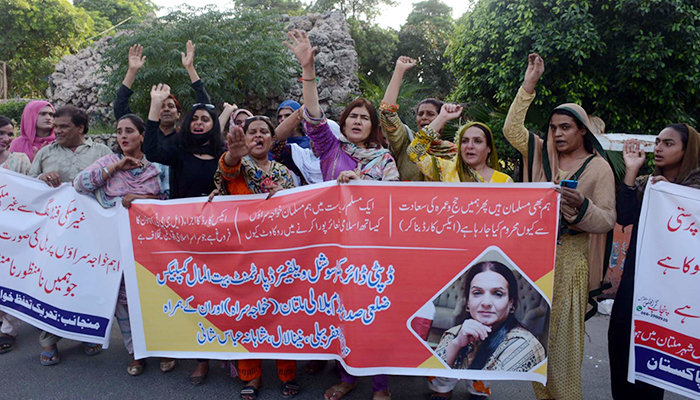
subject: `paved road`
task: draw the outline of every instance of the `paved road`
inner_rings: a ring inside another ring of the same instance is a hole
[[[166,374],[159,372],[157,360],[151,360],[142,376],[132,377],[125,372],[130,359],[124,348],[118,328],[113,331],[110,349],[95,357],[83,356],[81,343],[65,340],[58,344],[63,361],[56,366],[44,367],[39,364],[38,330],[24,323],[20,331],[18,345],[14,351],[0,356],[0,370],[3,376],[0,382],[0,399],[114,399],[118,400],[141,399],[192,399],[196,398],[237,399],[241,384],[233,380],[214,361],[207,383],[196,388],[188,382],[188,374],[197,365],[195,361],[181,361],[173,372]],[[599,315],[587,322],[587,332],[583,373],[583,391],[585,400],[610,400],[609,367],[606,342],[609,317]],[[300,367],[299,382],[302,386],[302,392],[294,399],[305,400],[320,400],[325,389],[337,381],[337,374],[330,362],[325,371],[316,376],[307,376]],[[390,384],[394,399],[427,399],[428,391],[424,377],[390,377]],[[492,382],[493,399],[535,399],[529,382]],[[273,361],[264,361],[264,383],[259,399],[264,400],[281,398]],[[359,387],[345,398],[371,400],[371,384],[369,378],[361,378]],[[466,390],[463,382],[456,388],[455,399],[466,399]],[[677,400],[685,398],[674,394],[667,394],[665,400]]]

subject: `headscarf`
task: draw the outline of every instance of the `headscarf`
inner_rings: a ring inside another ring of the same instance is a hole
[[[291,99],[283,102],[279,105],[277,109],[276,116],[278,119],[280,110],[284,108],[290,108],[293,112],[299,109],[302,106],[296,101]]]
[[[251,117],[253,116],[252,112],[246,109],[236,109],[230,117],[229,124],[230,122],[230,128],[231,130],[234,125],[235,127],[235,120],[237,116],[241,113],[245,113],[249,116],[247,117]]]
[[[52,127],[49,135],[45,137],[36,137],[36,121],[40,111],[46,106],[50,106],[53,112],[55,111],[53,106],[49,102],[39,100],[32,101],[25,106],[22,114],[20,126],[20,136],[12,141],[9,152],[20,152],[25,153],[29,158],[33,162],[34,155],[43,147],[55,141],[55,134]]]
[[[386,154],[390,154],[389,150],[379,146],[375,147],[368,147],[362,148],[349,141],[344,135],[338,139],[341,143],[341,149],[347,154],[356,160],[358,164],[357,170],[361,176],[365,171],[369,171],[383,159]]]
[[[587,132],[584,136],[584,141],[589,143],[593,150],[593,154],[600,156],[605,160],[609,162],[606,154],[597,138],[595,137],[594,132],[598,132],[598,129],[591,123],[585,110],[577,104],[573,103],[566,103],[556,107],[552,112],[559,110],[563,110],[571,112],[577,120],[581,122],[586,128]],[[542,159],[546,181],[557,183],[560,181],[559,176],[558,159],[557,152],[553,137],[549,135],[549,129],[545,129],[542,155]],[[551,113],[548,121],[551,120],[552,115]]]
[[[681,164],[679,174],[675,181],[678,183],[683,182],[694,169],[700,167],[700,134],[693,128],[686,124],[684,124],[689,131],[688,139]],[[659,167],[655,167],[653,175],[661,175],[662,171]]]
[[[496,171],[500,171],[501,169],[491,129],[485,124],[478,122],[471,122],[461,127],[458,131],[454,142],[456,145],[461,147],[461,141],[464,134],[470,127],[477,126],[484,128],[488,133],[491,145],[491,150],[489,158],[487,160],[487,165]],[[458,151],[454,158],[456,159],[457,171],[461,182],[479,182],[475,172],[462,158],[461,151]]]

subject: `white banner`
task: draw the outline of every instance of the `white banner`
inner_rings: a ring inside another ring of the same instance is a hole
[[[65,184],[58,188],[52,188],[40,181],[0,168],[0,310],[15,316],[41,329],[69,339],[102,344],[107,347],[122,274],[122,265],[116,223],[118,213],[127,213],[121,206],[105,210],[92,198],[78,194],[71,185]]]
[[[628,381],[639,380],[694,399],[700,399],[700,297],[698,291],[700,281],[700,190],[662,182],[647,185],[639,222],[632,333]]]

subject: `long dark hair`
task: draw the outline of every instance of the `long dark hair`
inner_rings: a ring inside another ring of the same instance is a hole
[[[183,122],[181,129],[178,134],[181,147],[189,152],[197,154],[199,153],[212,155],[217,158],[224,152],[223,139],[221,133],[221,129],[218,117],[211,106],[206,104],[198,104],[190,109]],[[212,119],[214,125],[211,130],[201,135],[195,135],[191,133],[190,126],[194,115],[197,110],[205,110]],[[206,140],[200,139],[205,137]]]
[[[360,107],[365,107],[369,113],[371,124],[371,130],[369,135],[365,142],[365,146],[370,147],[379,147],[383,146],[383,136],[381,132],[379,119],[375,108],[371,102],[363,98],[357,98],[348,105],[342,113],[338,123],[344,136],[348,136],[343,131],[346,120],[354,109]]]
[[[669,124],[663,129],[670,128],[678,132],[681,138],[683,151],[684,150],[686,150],[690,133],[689,132],[687,125],[680,123],[675,123],[673,124]]]
[[[490,357],[504,340],[508,332],[519,324],[513,313],[508,313],[510,314],[497,330],[491,332],[476,353],[473,361],[468,369],[483,369]],[[508,284],[508,292],[509,300],[513,300],[513,309],[517,308],[518,298],[518,285],[514,274],[509,268],[500,262],[492,261],[486,261],[475,264],[469,271],[465,283],[465,293],[468,300],[469,296],[471,283],[476,275],[483,272],[492,271],[497,273],[504,277]]]
[[[7,117],[0,115],[0,127],[6,126],[7,125],[11,125],[14,129],[14,125],[11,119]]]

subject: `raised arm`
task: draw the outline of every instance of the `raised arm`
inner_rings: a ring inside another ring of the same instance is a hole
[[[445,161],[428,153],[432,142],[439,139],[439,131],[451,120],[459,118],[463,110],[462,106],[454,104],[445,104],[440,111],[438,117],[429,125],[417,133],[407,150],[409,157],[419,168],[424,175],[430,179],[436,181],[440,180],[440,176],[439,165]]]
[[[194,59],[196,47],[189,39],[186,44],[186,53],[181,52],[181,59],[182,63],[186,70],[189,76],[192,84],[200,80],[200,78],[194,66]]]
[[[118,90],[117,93],[113,108],[115,119],[119,119],[124,115],[132,113],[132,112],[129,106],[129,100],[133,92],[131,88],[133,84],[135,77],[140,69],[145,64],[146,57],[142,56],[143,48],[140,44],[135,44],[129,48],[128,63],[128,67],[127,72],[123,80],[122,85]]]
[[[220,126],[223,132],[228,122],[230,117],[238,108],[236,104],[230,104],[226,102],[224,102],[222,111],[218,118],[219,120]]]
[[[170,144],[170,140],[166,143],[163,136],[159,131],[159,117],[163,102],[170,95],[170,87],[165,84],[159,84],[153,86],[151,90],[151,102],[146,127],[143,144],[143,152],[150,161],[172,166],[178,163],[178,156],[177,147]]]
[[[403,77],[406,71],[414,67],[416,63],[415,59],[405,56],[401,56],[397,59],[395,68],[389,84],[384,95],[383,102],[392,105],[396,105],[402,82]]]
[[[313,118],[320,118],[322,115],[318,100],[318,94],[315,71],[314,58],[314,54],[317,49],[316,47],[312,47],[305,31],[301,30],[296,30],[287,33],[292,42],[284,41],[285,45],[292,50],[299,62],[302,68],[303,92],[304,103],[308,113]]]
[[[528,65],[522,87],[519,90],[510,108],[505,121],[503,129],[504,135],[510,144],[523,155],[527,157],[529,138],[529,133],[524,124],[528,109],[535,96],[535,87],[544,71],[544,61],[538,54],[533,53],[528,56]]]
[[[303,114],[303,107],[301,107],[295,111],[281,123],[276,127],[275,132],[275,140],[282,142],[287,140],[299,125],[301,121]]]
[[[240,164],[242,158],[249,154],[249,148],[246,143],[245,139],[245,135],[242,128],[239,126],[235,126],[227,135],[227,139],[228,149],[224,156],[224,163],[228,166],[232,167]]]

